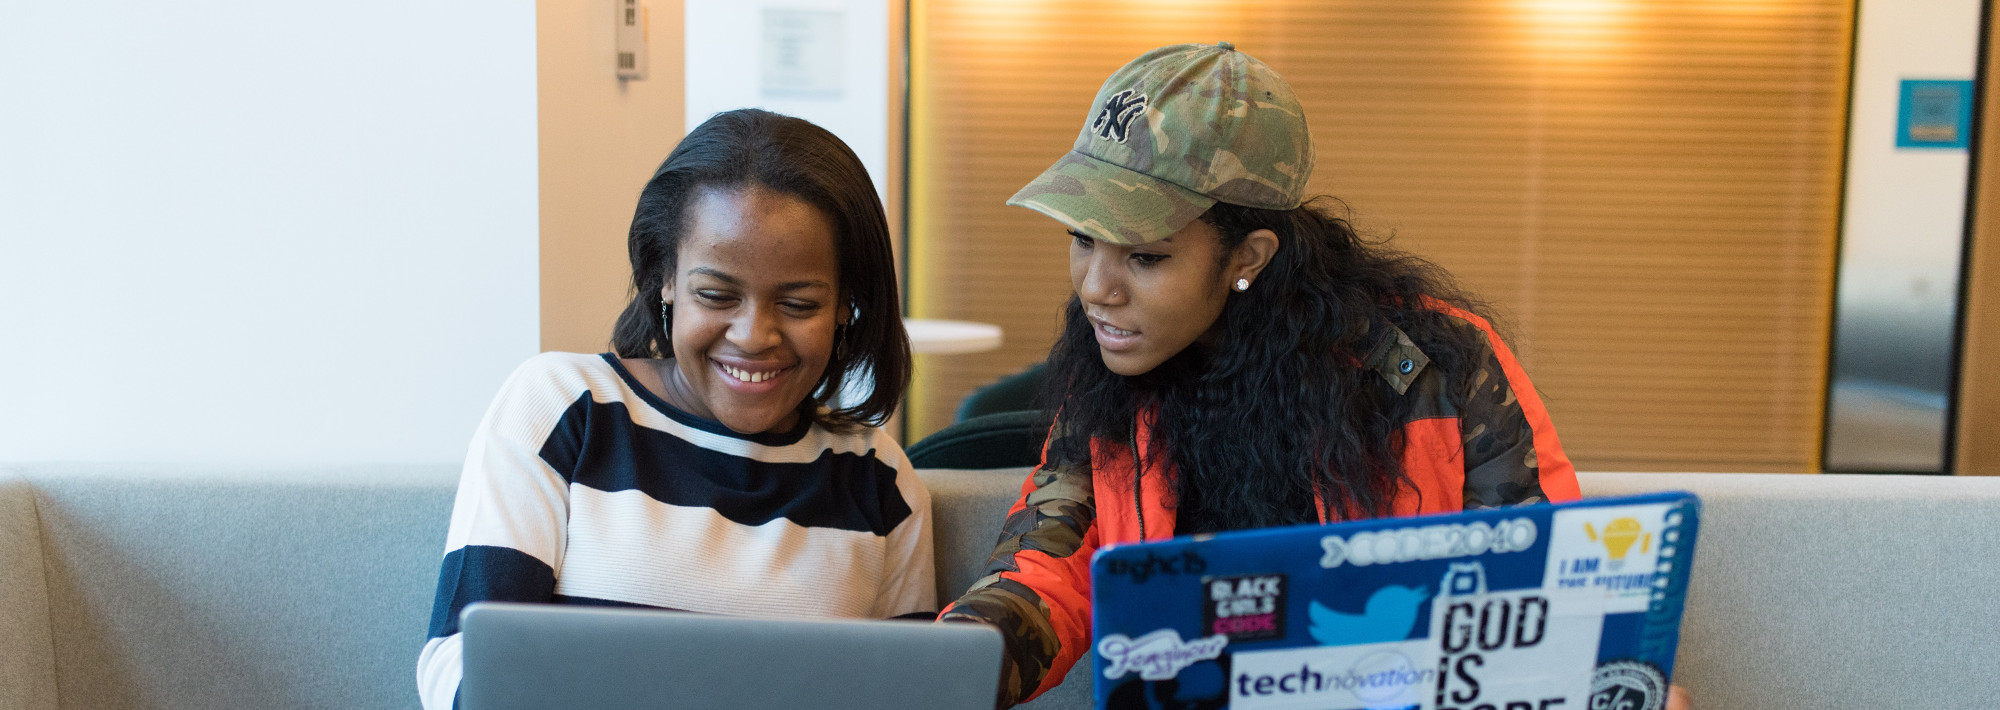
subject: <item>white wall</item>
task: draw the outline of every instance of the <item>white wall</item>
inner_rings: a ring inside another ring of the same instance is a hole
[[[689,0],[686,4],[686,128],[690,131],[715,113],[738,108],[756,107],[805,118],[835,133],[860,157],[881,195],[886,195],[888,148],[889,13],[888,0]],[[764,68],[766,10],[840,13],[839,37],[825,40],[838,43],[838,51],[829,50],[838,64],[838,93],[766,90]]]
[[[1863,0],[1860,4],[1855,67],[1842,261],[1858,278],[1842,280],[1843,295],[1867,301],[1909,301],[1910,308],[1949,308],[1956,298],[1955,284],[1932,284],[1920,298],[1912,280],[1932,277],[1945,265],[1955,279],[1965,225],[1964,214],[1969,156],[1966,149],[1896,148],[1900,80],[1907,79],[1973,79],[1978,52],[1981,3],[1977,0]]]
[[[532,1],[367,0],[307,4],[217,0],[0,3],[0,379],[0,460],[328,463],[456,461],[497,386],[514,365],[537,350],[535,9]]]
[[[1900,82],[1905,79],[1973,79],[1978,52],[1982,0],[1862,0],[1859,4],[1839,282],[1836,357],[1827,465],[1829,469],[1936,470],[1942,451],[1945,400],[1964,236],[1969,154],[1965,149],[1897,148],[1896,143]]]
[[[549,0],[537,4],[537,52],[539,56],[541,254],[541,347],[547,351],[606,352],[615,321],[629,300],[630,269],[626,240],[640,191],[683,134],[682,4],[677,0],[645,1],[650,73],[644,80],[623,81],[615,77],[616,54],[615,25],[621,0]]]

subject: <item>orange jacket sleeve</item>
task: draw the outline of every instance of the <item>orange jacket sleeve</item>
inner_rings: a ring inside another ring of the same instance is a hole
[[[1514,355],[1484,318],[1451,308],[1445,312],[1465,320],[1481,329],[1490,347],[1466,379],[1468,399],[1459,424],[1465,455],[1464,508],[1470,509],[1546,501],[1561,502],[1581,498],[1574,467],[1563,450],[1548,413],[1532,383]]]
[[[978,621],[1000,627],[1006,644],[1000,691],[1001,706],[1024,702],[1059,684],[1090,644],[1090,558],[1099,545],[1088,437],[1068,434],[1059,420],[1044,447],[1043,462],[1023,485],[1023,496],[1011,509],[984,577],[941,613],[941,621]]]

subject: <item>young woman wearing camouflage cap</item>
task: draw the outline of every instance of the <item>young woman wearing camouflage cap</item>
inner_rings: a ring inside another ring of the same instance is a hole
[[[1575,472],[1530,381],[1473,301],[1437,266],[1362,238],[1324,204],[1304,199],[1315,156],[1300,104],[1284,80],[1266,65],[1224,43],[1157,48],[1121,68],[1101,87],[1072,151],[1008,201],[1052,216],[1068,228],[1073,295],[1048,366],[1049,399],[1059,411],[1042,459],[1006,521],[988,576],[943,612],[942,620],[993,623],[1008,636],[1000,704],[1023,702],[1058,684],[1090,645],[1089,559],[1100,546],[1208,532],[1579,498]]]

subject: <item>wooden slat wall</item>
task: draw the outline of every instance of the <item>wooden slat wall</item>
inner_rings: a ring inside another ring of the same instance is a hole
[[[1968,265],[1967,297],[1955,439],[1956,449],[1953,471],[1961,475],[2000,475],[2000,398],[2000,3],[1988,0],[1983,77],[1984,89],[1974,162],[1976,182],[1970,209],[1973,226]]]
[[[1008,345],[998,353],[925,359],[912,408],[912,438],[943,425],[963,392],[1043,357],[1068,288],[1061,229],[1040,215],[1001,203],[1068,148],[1103,77],[1147,48],[1172,42],[1230,40],[1287,76],[1306,107],[1320,154],[1313,188],[1348,201],[1358,224],[1439,262],[1492,302],[1556,417],[1568,451],[1584,469],[1817,471],[1853,6],[1846,0],[1541,0],[1326,0],[1213,2],[916,0],[911,296],[919,315],[993,321],[1008,329]]]

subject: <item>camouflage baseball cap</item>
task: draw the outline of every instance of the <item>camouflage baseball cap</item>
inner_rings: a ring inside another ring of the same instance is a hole
[[[1289,209],[1300,206],[1315,157],[1301,106],[1287,83],[1266,65],[1224,42],[1213,45],[1187,44],[1156,48],[1122,67],[1103,84],[1071,152],[1008,200],[1007,204],[1035,209],[1086,235],[1118,244],[1142,244],[1169,237],[1219,201],[1264,209]]]

